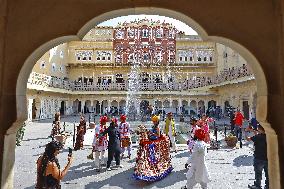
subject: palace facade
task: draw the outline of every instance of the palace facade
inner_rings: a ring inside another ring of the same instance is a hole
[[[56,46],[44,54],[36,63],[28,80],[27,89],[29,120],[52,118],[55,112],[60,111],[63,116],[81,112],[85,113],[92,112],[103,114],[111,111],[116,114],[125,113],[129,91],[133,91],[133,86],[138,100],[137,113],[142,112],[149,106],[158,111],[171,112],[178,114],[194,114],[203,113],[213,107],[219,107],[224,114],[228,106],[238,107],[242,110],[247,118],[255,114],[256,104],[256,86],[254,76],[246,61],[235,51],[221,44],[202,40],[198,35],[186,35],[168,23],[144,19],[135,21],[122,23],[115,27],[95,27],[80,41],[73,41]]]

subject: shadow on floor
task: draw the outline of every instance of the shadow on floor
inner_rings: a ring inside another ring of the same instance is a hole
[[[233,160],[233,166],[239,167],[242,166],[252,166],[253,164],[253,156],[243,155],[242,155],[238,157]]]
[[[85,189],[89,189],[108,188],[126,188],[131,189],[135,188],[140,189],[145,188],[145,189],[154,187],[159,188],[163,188],[168,187],[175,184],[176,183],[182,181],[186,179],[185,174],[186,170],[176,171],[174,171],[167,176],[167,177],[160,181],[152,182],[141,181],[133,179],[132,176],[134,171],[133,169],[129,169],[114,175],[113,176],[102,181],[89,183],[89,184],[85,186]]]

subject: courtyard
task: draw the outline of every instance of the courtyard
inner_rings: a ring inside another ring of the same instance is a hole
[[[134,189],[135,188],[147,188],[151,189],[162,188],[180,188],[186,184],[186,170],[184,166],[189,156],[187,146],[183,144],[178,144],[178,153],[172,153],[172,162],[174,169],[172,173],[162,180],[155,182],[148,182],[138,181],[132,178],[133,170],[135,164],[135,160],[137,145],[133,143],[132,155],[130,159],[123,159],[121,163],[124,167],[120,169],[109,172],[104,167],[102,172],[96,172],[94,166],[94,161],[87,158],[91,151],[91,145],[93,138],[92,130],[88,129],[85,136],[84,149],[73,152],[74,156],[74,161],[68,173],[62,182],[62,188],[78,189],[83,188],[90,189],[109,188],[113,189],[120,188]],[[247,143],[241,148],[228,148],[223,140],[225,131],[221,130],[218,133],[218,137],[221,142],[220,149],[216,150],[209,149],[206,159],[211,178],[211,181],[208,186],[211,189],[238,189],[247,188],[247,184],[252,184],[254,179],[253,162],[253,144]],[[52,139],[49,137],[53,120],[49,119],[36,122],[29,122],[25,128],[25,135],[21,145],[16,147],[15,171],[14,188],[25,189],[34,188],[36,179],[36,161],[40,154],[44,152],[45,145]],[[61,127],[65,123],[65,129],[70,135],[67,140],[63,150],[58,156],[62,170],[67,162],[68,147],[72,147],[72,140],[74,125],[78,125],[79,116],[68,116],[61,119]],[[229,121],[227,120],[221,120],[220,123]],[[160,125],[163,126],[163,121]],[[195,188],[201,188],[200,186]]]

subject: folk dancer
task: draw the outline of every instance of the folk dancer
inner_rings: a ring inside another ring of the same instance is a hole
[[[199,182],[202,188],[203,189],[207,189],[207,184],[210,183],[208,170],[205,161],[205,157],[207,152],[206,145],[204,141],[206,134],[206,132],[202,129],[197,129],[195,132],[195,138],[197,139],[192,151],[192,154],[189,159],[190,167],[186,175],[187,179],[187,183],[185,187],[182,188],[185,189],[193,189],[194,186]]]
[[[165,134],[169,137],[171,144],[172,149],[173,147],[174,152],[177,152],[176,147],[175,137],[176,135],[175,123],[172,112],[169,112],[167,115],[167,117],[165,121],[165,126],[164,130]]]
[[[116,165],[117,166],[112,169],[117,169],[118,167],[122,168],[123,167],[120,163],[120,155],[121,151],[120,144],[120,134],[118,130],[117,118],[113,118],[111,121],[110,126],[103,132],[99,135],[99,138],[104,137],[107,133],[109,137],[108,146],[108,154],[107,167],[107,171],[111,171],[111,170],[110,166],[113,159],[113,157],[115,157]]]
[[[213,122],[214,120],[213,118],[209,118],[207,115],[203,114],[201,118],[197,123],[198,126],[205,131],[205,137],[204,142],[208,144],[210,143],[210,134],[209,123]]]
[[[106,149],[107,151],[108,144],[107,146],[108,141],[107,140],[107,136],[105,136],[99,137],[99,135],[103,133],[107,128],[106,124],[108,120],[108,117],[104,116],[103,115],[100,119],[100,124],[95,127],[95,132],[92,147],[93,145],[93,153],[95,153],[95,166],[98,172],[101,171],[101,166],[105,164],[104,160],[104,156]]]
[[[161,133],[159,125],[160,117],[156,115],[155,114],[152,118],[153,125],[151,130],[149,131],[148,136],[149,134],[148,138],[151,140],[157,140],[161,135]]]
[[[76,142],[75,145],[74,149],[75,151],[83,148],[84,136],[86,132],[86,124],[85,117],[83,116],[81,116],[79,126],[77,126]]]
[[[123,158],[125,150],[126,147],[128,152],[128,157],[130,160],[131,154],[131,146],[130,133],[131,131],[129,123],[127,122],[126,121],[127,118],[126,115],[121,115],[120,118],[121,123],[119,124],[119,128],[118,128],[120,133],[121,141],[121,159]]]

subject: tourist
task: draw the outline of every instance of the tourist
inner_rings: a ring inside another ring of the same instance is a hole
[[[101,171],[101,167],[105,164],[104,160],[104,156],[105,152],[106,151],[108,146],[107,145],[108,141],[107,140],[107,136],[105,136],[99,137],[99,135],[103,133],[107,128],[106,124],[108,120],[109,119],[105,116],[102,116],[100,119],[100,124],[95,127],[95,130],[93,142],[92,147],[93,145],[93,151],[95,154],[95,166],[98,172]]]
[[[121,140],[121,159],[123,158],[125,150],[127,147],[128,155],[129,160],[131,156],[131,142],[130,133],[131,131],[129,123],[127,122],[126,121],[127,118],[126,115],[121,115],[120,118],[121,123],[119,125],[119,129]]]
[[[187,182],[186,186],[182,188],[185,189],[193,189],[194,186],[199,182],[202,188],[202,189],[206,189],[207,187],[207,183],[210,183],[208,170],[205,161],[205,157],[207,152],[206,145],[204,142],[205,137],[206,133],[203,129],[197,129],[195,132],[196,141],[192,151],[192,155],[190,156],[189,163],[190,161],[189,169],[186,175],[187,181]]]
[[[51,189],[60,189],[61,187],[60,182],[65,176],[73,161],[73,159],[72,154],[69,154],[67,159],[68,163],[62,171],[60,170],[60,166],[58,160],[56,156],[58,155],[60,150],[62,149],[62,145],[61,143],[56,141],[52,141],[46,145],[45,152],[38,158],[37,163],[37,178],[36,189],[50,188]]]
[[[249,141],[253,141],[254,143],[254,164],[255,177],[255,181],[253,185],[249,185],[248,187],[252,189],[261,189],[262,171],[263,169],[266,177],[265,184],[265,189],[268,189],[269,187],[268,165],[267,152],[267,147],[266,136],[264,128],[260,125],[258,125],[258,127],[257,131],[256,131],[251,128],[246,129],[255,133],[255,136],[245,138]]]
[[[235,135],[238,139],[238,140],[240,143],[240,148],[242,148],[242,129],[244,117],[242,113],[241,113],[239,109],[236,110],[238,111],[236,111],[234,119],[235,126],[234,130],[235,128]]]
[[[160,136],[161,132],[160,134],[160,130],[159,123],[160,117],[156,115],[155,114],[152,118],[153,125],[151,130],[149,132],[149,139],[152,140],[157,140]]]
[[[116,167],[112,168],[114,169],[117,169],[118,167],[122,168],[123,167],[120,163],[120,155],[121,151],[120,144],[120,134],[117,127],[118,127],[117,120],[116,118],[112,118],[111,122],[109,127],[99,135],[100,138],[105,136],[107,133],[109,137],[108,146],[108,152],[107,169],[108,171],[112,171],[111,170],[110,166],[114,156],[116,163]]]
[[[75,151],[78,150],[82,149],[83,148],[84,136],[86,132],[86,124],[85,117],[83,116],[81,116],[79,126],[77,126],[76,141],[74,149]]]
[[[171,147],[172,147],[174,152],[177,152],[176,148],[176,144],[175,140],[176,132],[175,123],[172,112],[169,112],[167,115],[167,117],[165,121],[165,124],[164,133],[168,136],[171,143]]]

